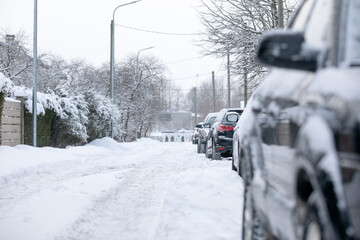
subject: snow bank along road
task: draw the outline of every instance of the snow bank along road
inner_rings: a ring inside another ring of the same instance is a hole
[[[151,239],[180,239],[210,240],[215,239],[240,239],[241,231],[243,193],[242,180],[231,169],[231,162],[226,160],[220,161],[211,161],[196,153],[195,146],[189,143],[162,143],[147,139],[132,143],[118,143],[108,138],[104,138],[93,142],[85,146],[64,149],[38,148],[22,145],[15,147],[0,147],[0,240],[93,239]]]

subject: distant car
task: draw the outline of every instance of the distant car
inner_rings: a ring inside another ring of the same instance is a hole
[[[194,129],[194,131],[191,138],[192,138],[192,144],[198,144],[198,140],[199,128],[200,130],[203,126],[203,123],[201,122],[197,124],[196,125]]]
[[[210,129],[216,118],[219,113],[217,112],[212,112],[214,113],[209,113],[204,120],[204,123],[202,124],[202,128],[199,128],[198,131],[198,138],[197,149],[197,153],[205,153],[207,137]]]
[[[261,62],[274,67],[257,89],[244,113],[244,121],[240,120],[236,128],[238,162],[233,163],[233,168],[241,172],[245,184],[243,220],[243,239],[260,239],[264,236],[269,239],[360,239],[360,47],[360,0],[303,0],[287,30],[267,34],[261,41],[258,52],[258,57]]]
[[[219,160],[222,156],[226,157],[232,155],[232,139],[234,131],[233,130],[239,118],[243,111],[243,109],[237,108],[231,108],[227,109],[222,109],[219,113],[210,129],[207,138],[205,154],[209,159],[210,157],[214,160]]]

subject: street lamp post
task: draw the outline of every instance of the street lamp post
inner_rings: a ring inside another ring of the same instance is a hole
[[[140,52],[154,48],[156,46],[152,46],[152,47],[145,48],[138,51],[136,57],[136,62],[135,77],[135,81],[138,74],[138,68],[139,56]]]
[[[111,45],[110,52],[111,50],[110,57],[110,84],[111,89],[110,93],[111,97],[111,103],[114,104],[114,47],[114,26],[115,24],[114,19],[116,10],[121,7],[139,2],[142,0],[137,0],[128,3],[122,4],[116,7],[113,12],[111,23]],[[111,138],[115,137],[114,136],[113,126],[113,122],[111,119]]]
[[[149,47],[142,49],[137,52],[136,59],[136,65],[134,77],[134,83],[135,85],[138,77],[138,70],[139,56],[140,52],[154,48],[156,46],[153,46]],[[137,138],[138,132],[138,126],[136,123],[135,129],[136,127],[135,132],[135,141],[137,141],[138,137]]]
[[[33,92],[32,101],[33,129],[33,146],[36,147],[37,145],[37,13],[38,7],[37,0],[34,0],[34,21],[33,32],[34,30],[33,39]]]

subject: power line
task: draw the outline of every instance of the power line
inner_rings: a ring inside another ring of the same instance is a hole
[[[204,58],[203,56],[199,56],[201,57],[196,57],[184,59],[172,62],[165,63],[165,65],[169,65],[179,63],[185,62],[197,59]]]
[[[207,73],[205,74],[199,74],[187,77],[174,79],[171,79],[171,81],[174,81],[183,80],[196,78],[202,76],[212,75],[210,74],[212,73]]]
[[[201,35],[201,33],[178,33],[168,32],[164,32],[149,30],[137,28],[123,25],[119,24],[114,24],[117,26],[118,26],[129,29],[139,31],[155,34],[167,35],[180,36],[194,36]]]

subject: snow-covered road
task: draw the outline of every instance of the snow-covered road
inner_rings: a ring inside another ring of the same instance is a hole
[[[35,148],[23,145],[15,147],[0,147],[0,240],[32,239],[36,240],[61,239],[147,239],[151,240],[186,239],[240,239],[241,233],[243,190],[242,180],[231,169],[231,162],[226,160],[220,161],[211,161],[202,154],[198,155],[195,150],[195,145],[188,143],[162,143],[146,139],[133,143],[117,143],[107,137],[93,142],[85,146],[64,149],[44,148]]]

